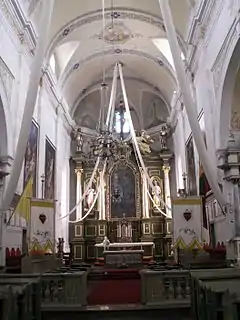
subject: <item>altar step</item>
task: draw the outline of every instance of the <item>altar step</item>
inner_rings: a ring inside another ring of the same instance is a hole
[[[60,320],[64,320],[68,318],[72,320],[85,320],[89,319],[94,320],[123,320],[164,320],[192,320],[190,308],[186,309],[182,308],[173,308],[169,309],[163,308],[160,309],[156,308],[149,308],[138,305],[132,304],[127,305],[115,305],[89,306],[83,309],[79,310],[75,310],[72,308],[66,311],[57,311],[57,310],[43,313],[43,320],[56,319]]]

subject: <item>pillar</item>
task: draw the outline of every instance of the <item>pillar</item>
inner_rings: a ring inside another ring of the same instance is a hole
[[[76,190],[76,203],[77,205],[82,196],[82,175],[83,169],[81,168],[76,168],[75,171],[77,177]],[[82,202],[76,209],[76,220],[78,220],[82,218]]]
[[[149,219],[149,203],[147,191],[148,186],[147,185],[147,180],[145,176],[143,170],[142,172],[142,214],[143,218],[148,219]]]
[[[106,211],[105,194],[105,181],[104,172],[102,172],[101,175],[101,207],[102,211],[101,218],[102,220],[106,220]]]
[[[171,198],[170,183],[169,176],[170,168],[169,164],[164,164],[162,168],[162,169],[164,173],[164,185],[165,203],[167,204],[166,211],[167,216],[170,218],[172,217],[171,210]]]
[[[185,68],[182,61],[181,56],[181,51],[179,45],[171,11],[170,7],[169,0],[159,0],[160,7],[163,18],[170,47],[173,58],[177,76],[177,79],[183,96],[183,100],[186,110],[189,122],[192,132],[195,143],[199,156],[204,168],[205,173],[211,188],[216,198],[222,209],[224,209],[226,202],[224,198],[220,188],[218,184],[218,178],[216,172],[216,168],[212,164],[211,160],[207,151],[203,136],[198,120],[197,108],[196,107],[192,97],[190,87],[185,72]]]
[[[99,216],[99,220],[106,220],[106,216],[105,199],[105,180],[104,173],[101,169],[101,171],[99,171],[99,187],[100,189],[98,199],[98,206]]]

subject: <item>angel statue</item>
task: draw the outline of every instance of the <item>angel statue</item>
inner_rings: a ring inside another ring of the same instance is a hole
[[[83,138],[81,130],[81,128],[75,128],[72,133],[72,137],[76,142],[76,152],[82,152],[83,142]]]
[[[150,145],[155,141],[143,130],[142,129],[141,135],[137,137],[136,138],[138,145],[142,154],[146,155],[151,153]]]

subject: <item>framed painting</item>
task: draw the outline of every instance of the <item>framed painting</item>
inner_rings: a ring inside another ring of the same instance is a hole
[[[187,169],[187,173],[188,177],[187,181],[188,183],[188,187],[189,195],[197,195],[197,190],[196,175],[195,162],[194,147],[193,142],[193,138],[191,137],[188,141],[186,145],[186,153]]]
[[[32,122],[28,140],[25,154],[24,167],[24,176],[23,187],[25,188],[26,185],[31,175],[32,177],[33,175],[33,197],[36,197],[37,191],[37,170],[38,150],[38,145],[39,127],[36,122],[33,119]]]
[[[46,139],[45,146],[45,182],[44,195],[45,199],[50,199],[54,200],[54,195],[55,195],[54,191],[55,169],[55,160],[56,152],[54,147],[47,137]]]

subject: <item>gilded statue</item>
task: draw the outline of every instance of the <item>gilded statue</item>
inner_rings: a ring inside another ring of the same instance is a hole
[[[142,129],[141,135],[137,137],[136,138],[137,142],[141,152],[143,155],[150,154],[151,152],[150,145],[155,141],[143,130]]]

